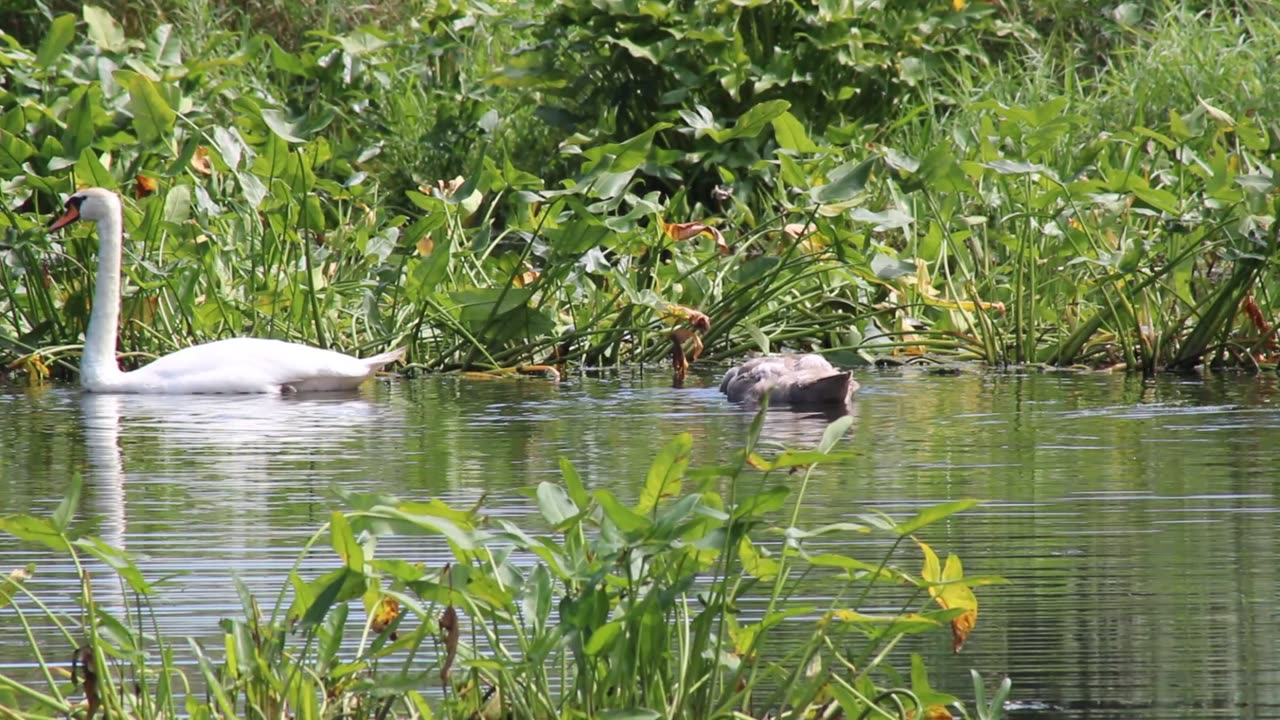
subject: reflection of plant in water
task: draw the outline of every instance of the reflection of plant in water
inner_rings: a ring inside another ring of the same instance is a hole
[[[615,709],[640,717],[716,717],[843,712],[845,717],[936,717],[956,699],[930,688],[919,656],[913,657],[910,687],[900,687],[885,658],[906,636],[951,625],[957,651],[976,619],[977,602],[970,588],[991,580],[964,577],[957,557],[943,563],[923,541],[924,569],[918,577],[890,563],[898,544],[935,522],[975,504],[967,499],[927,508],[902,523],[878,512],[860,513],[839,524],[807,529],[798,523],[809,478],[816,465],[831,458],[851,419],[833,421],[815,448],[762,456],[757,449],[763,409],[736,460],[725,466],[691,468],[692,437],[680,434],[658,452],[632,504],[603,489],[590,490],[567,459],[561,461],[562,483],[543,482],[530,493],[552,533],[537,536],[475,508],[457,510],[439,501],[403,501],[378,495],[344,494],[351,511],[336,513],[309,541],[268,615],[260,610],[257,598],[237,580],[243,615],[224,621],[221,652],[190,641],[206,692],[196,690],[175,662],[176,649],[154,624],[155,591],[131,558],[72,528],[79,483],[49,519],[17,514],[0,518],[0,529],[70,557],[81,577],[80,620],[45,606],[25,584],[29,569],[9,575],[0,598],[24,629],[40,681],[23,682],[0,675],[0,704],[23,712],[66,715],[78,711],[74,683],[82,680],[90,714],[100,705],[108,717],[221,717],[593,717]],[[420,535],[448,543],[454,560],[440,568],[375,556],[379,537]],[[95,602],[82,560],[101,560],[131,593],[120,615]],[[854,535],[880,535],[892,543],[884,556],[870,563],[833,551],[827,544]],[[340,562],[336,568],[307,581],[298,570],[316,543],[327,537]],[[819,576],[828,589],[826,602],[803,599],[796,593]],[[70,684],[56,677],[70,652],[77,658]],[[877,609],[892,592],[897,611],[867,610],[873,590]],[[36,634],[34,618],[60,630],[56,638]]]

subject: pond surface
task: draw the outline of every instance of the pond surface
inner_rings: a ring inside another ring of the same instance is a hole
[[[1280,519],[1276,489],[1280,418],[1276,377],[1141,378],[1106,375],[865,372],[845,448],[854,458],[819,468],[806,496],[805,523],[818,526],[870,506],[903,517],[925,504],[975,496],[987,502],[923,533],[936,550],[961,555],[967,575],[1003,575],[1010,585],[981,588],[979,625],[960,655],[951,656],[948,637],[931,637],[922,644],[934,686],[971,699],[968,669],[1012,677],[1018,718],[1280,718]],[[84,476],[83,520],[95,533],[135,554],[148,578],[174,575],[156,605],[168,633],[217,638],[216,618],[238,614],[233,572],[266,594],[279,587],[303,543],[338,505],[331,486],[469,506],[484,497],[489,514],[516,517],[532,512],[521,490],[558,477],[558,458],[569,457],[589,482],[634,499],[655,450],[679,431],[693,432],[696,466],[723,460],[740,445],[752,415],[721,400],[712,377],[691,378],[690,388],[671,390],[666,373],[544,381],[486,382],[447,377],[372,385],[353,395],[301,398],[92,396],[70,389],[0,392],[0,511],[49,513],[76,472]],[[0,571],[39,561],[32,587],[56,605],[76,591],[70,567],[6,536],[0,538]],[[820,437],[826,419],[773,410],[764,428],[766,440],[807,447]],[[0,614],[0,672],[23,673],[23,632],[11,614]],[[420,542],[411,561],[443,557]],[[918,559],[903,556],[902,565],[918,571]]]

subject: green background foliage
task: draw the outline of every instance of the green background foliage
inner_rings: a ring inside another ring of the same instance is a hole
[[[121,348],[144,358],[195,342],[249,333],[364,352],[404,342],[414,366],[426,369],[506,366],[558,358],[600,364],[655,360],[670,352],[669,330],[696,307],[712,319],[703,339],[712,359],[756,349],[822,349],[844,364],[926,355],[1008,362],[1124,364],[1148,370],[1212,362],[1274,363],[1276,82],[1270,66],[1280,47],[1280,12],[1268,3],[1186,2],[724,2],[709,4],[649,1],[403,2],[358,6],[318,1],[234,3],[157,1],[104,7],[52,3],[3,8],[0,58],[8,81],[0,93],[0,360],[20,365],[36,351],[69,373],[87,321],[95,240],[87,228],[51,237],[42,228],[77,184],[115,188],[127,197],[126,287]],[[704,222],[724,233],[727,254],[706,233],[682,240],[666,223]],[[139,192],[139,175],[157,183],[151,194]]]

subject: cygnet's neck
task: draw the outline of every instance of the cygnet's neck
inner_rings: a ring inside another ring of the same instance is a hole
[[[99,254],[94,297],[81,365],[81,385],[91,390],[107,389],[122,376],[116,360],[116,348],[119,321],[122,244],[122,218],[118,203],[113,211],[96,221],[99,238]]]

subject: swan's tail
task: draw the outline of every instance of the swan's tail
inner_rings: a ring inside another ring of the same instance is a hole
[[[406,352],[406,347],[402,347],[376,355],[361,359],[372,371],[376,371],[387,365],[402,359]]]

